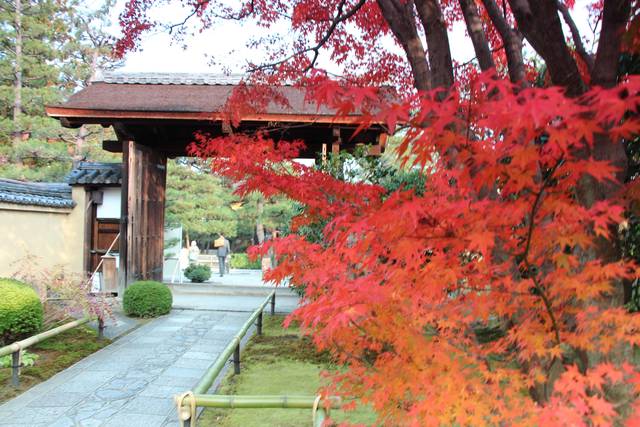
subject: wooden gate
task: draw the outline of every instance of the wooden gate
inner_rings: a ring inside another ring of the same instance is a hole
[[[123,141],[123,194],[120,248],[120,291],[123,292],[125,285],[137,280],[162,280],[163,257],[164,209],[166,174],[166,156],[147,146],[131,141]]]

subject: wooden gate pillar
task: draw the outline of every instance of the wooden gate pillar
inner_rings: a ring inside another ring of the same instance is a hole
[[[128,284],[138,280],[162,280],[164,240],[164,212],[167,157],[163,154],[159,153],[152,148],[133,141],[123,141],[122,208],[120,230],[120,248],[119,295],[123,295],[124,290]]]

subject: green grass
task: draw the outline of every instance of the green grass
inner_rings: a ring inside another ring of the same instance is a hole
[[[236,376],[231,373],[224,379],[218,392],[220,394],[251,395],[316,395],[318,388],[322,385],[321,371],[335,369],[327,354],[317,353],[308,338],[301,337],[297,329],[293,327],[287,329],[281,328],[283,316],[265,316],[263,336],[253,336],[241,356],[241,373]],[[198,426],[245,427],[261,427],[265,426],[282,427],[307,427],[311,425],[312,416],[311,410],[285,409],[222,409],[206,408],[198,421]],[[367,408],[359,408],[354,411],[344,412],[335,410],[330,414],[334,421],[370,425],[375,422],[375,414]]]
[[[11,384],[12,368],[0,368],[0,403],[10,399],[72,365],[87,356],[108,345],[111,341],[107,339],[98,340],[96,331],[87,326],[83,325],[50,338],[28,348],[29,352],[39,355],[34,366],[21,368],[20,385],[16,390]]]

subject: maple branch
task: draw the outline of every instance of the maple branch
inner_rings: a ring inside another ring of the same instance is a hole
[[[558,13],[557,0],[537,0],[533,1],[521,0],[509,0],[514,17],[515,16],[518,28],[536,51],[544,60],[553,83],[564,87],[569,96],[578,96],[586,92],[586,86],[580,74],[576,63],[571,55],[566,43]]]
[[[338,10],[327,31],[319,41],[315,45],[299,50],[280,60],[266,64],[260,65],[250,69],[247,71],[250,73],[270,68],[274,68],[279,65],[283,64],[296,57],[313,51],[313,57],[308,65],[302,71],[303,74],[314,68],[316,62],[319,56],[320,51],[329,40],[338,25],[352,17],[366,2],[366,0],[361,0],[349,10],[343,14],[343,9],[347,0],[342,0],[338,6]]]
[[[564,2],[559,0],[558,2],[558,8],[563,17],[564,20],[569,27],[571,32],[573,41],[575,45],[576,50],[581,57],[587,65],[590,72],[593,70],[594,64],[594,57],[585,50],[579,31],[567,7]]]
[[[558,167],[563,163],[564,159],[562,155],[548,173],[543,182],[539,191],[536,195],[530,214],[530,217],[525,248],[523,255],[523,261],[528,275],[532,280],[536,291],[543,301],[546,311],[550,318],[555,335],[556,343],[558,346],[561,342],[558,324],[552,309],[551,303],[543,287],[537,278],[537,272],[533,270],[532,266],[528,258],[530,250],[534,227],[535,227],[535,217],[542,201],[542,197]]]
[[[522,38],[519,32],[511,27],[502,13],[499,7],[494,0],[481,0],[489,17],[499,34],[505,48],[510,79],[514,83],[520,83],[525,82],[525,71],[524,62],[522,54]],[[503,11],[506,13],[506,9]]]
[[[182,21],[175,24],[168,25],[166,28],[168,30],[169,34],[173,34],[172,33],[175,28],[184,26],[190,19],[198,13],[207,2],[201,1],[199,1],[194,7],[194,8]]]

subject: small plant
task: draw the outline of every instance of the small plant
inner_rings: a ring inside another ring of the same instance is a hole
[[[172,304],[172,295],[170,289],[165,285],[161,283],[153,281],[140,281],[132,284],[125,290],[123,300],[123,308],[126,315],[138,317],[156,317],[170,312]]]
[[[27,367],[34,366],[36,361],[39,357],[39,355],[23,350],[21,353],[21,367]],[[0,357],[0,368],[12,368],[12,354]]]
[[[201,265],[191,264],[184,271],[184,275],[193,282],[197,283],[201,283],[208,280],[211,276],[211,271],[210,267],[205,265]]]
[[[56,326],[61,322],[71,317],[77,318],[83,316],[98,317],[103,319],[112,318],[111,299],[101,294],[91,294],[91,281],[80,275],[66,271],[64,267],[57,265],[49,268],[42,266],[42,259],[32,254],[28,254],[13,264],[14,273],[11,277],[27,284],[34,289],[40,300],[44,310],[43,325],[42,329],[46,330]]]
[[[41,329],[43,324],[43,308],[37,293],[25,283],[12,279],[0,279],[0,345],[5,345],[38,333]]]

